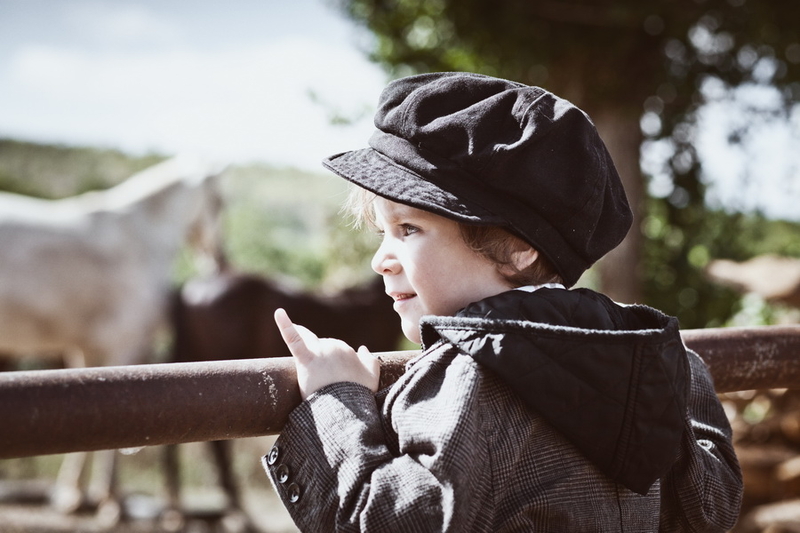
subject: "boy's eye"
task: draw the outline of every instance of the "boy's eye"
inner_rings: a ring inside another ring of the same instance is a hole
[[[397,232],[396,234],[402,237],[405,237],[420,231],[419,227],[406,223],[396,224]],[[377,237],[382,239],[386,233],[384,230],[376,230],[375,233]]]
[[[409,224],[403,224],[399,227],[401,227],[401,232],[403,236],[407,236],[418,232],[420,230],[417,227]]]

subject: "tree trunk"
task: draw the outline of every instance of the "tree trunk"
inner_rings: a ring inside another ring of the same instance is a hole
[[[613,159],[624,186],[629,203],[634,214],[633,224],[628,234],[622,243],[603,258],[596,266],[599,277],[600,290],[616,301],[623,303],[642,303],[642,280],[640,262],[642,241],[640,228],[644,209],[645,190],[643,177],[640,168],[640,151],[642,139],[639,123],[639,116],[627,109],[607,107],[590,114]]]

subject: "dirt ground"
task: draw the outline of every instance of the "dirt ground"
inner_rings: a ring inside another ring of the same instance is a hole
[[[164,524],[157,516],[145,516],[129,517],[114,526],[107,525],[104,520],[91,512],[83,512],[73,515],[64,515],[43,504],[0,504],[0,533],[94,533],[99,532],[122,533],[174,533],[178,531],[190,533],[237,533],[247,531],[257,533],[297,533],[298,531],[284,510],[274,507],[280,504],[271,493],[265,493],[259,495],[253,494],[248,506],[249,514],[253,523],[250,529],[245,529],[243,518],[236,516],[224,516],[213,510],[197,511],[189,515],[181,528],[174,529]]]
[[[73,514],[63,514],[49,506],[48,495],[53,484],[63,455],[0,461],[0,533],[176,533],[299,533],[291,519],[272,489],[260,465],[260,456],[268,452],[274,437],[238,440],[234,444],[234,469],[242,494],[246,515],[225,512],[225,494],[216,484],[216,473],[210,459],[210,453],[202,442],[181,446],[182,486],[181,498],[186,517],[182,523],[164,519],[166,487],[161,469],[161,448],[147,448],[133,455],[119,457],[119,487],[123,498],[124,518],[111,524],[107,513],[88,506]]]

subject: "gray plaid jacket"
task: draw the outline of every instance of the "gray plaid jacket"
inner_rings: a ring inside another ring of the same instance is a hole
[[[577,335],[575,329],[517,320],[505,327],[494,311],[479,307],[480,319],[470,315],[470,308],[460,317],[436,318],[423,325],[424,340],[433,340],[395,385],[376,394],[355,383],[336,383],[318,391],[293,411],[284,430],[263,462],[277,492],[301,531],[420,531],[487,532],[522,531],[725,531],[735,524],[741,499],[741,475],[731,443],[730,429],[704,365],[696,354],[680,350],[687,384],[676,430],[655,432],[658,441],[675,442],[666,469],[644,489],[609,470],[610,463],[587,458],[593,453],[591,432],[580,442],[552,416],[548,420],[526,400],[529,392],[508,386],[511,377],[500,375],[476,354],[482,350],[502,354],[512,328],[521,329],[525,337],[550,337],[557,345]],[[546,365],[538,365],[530,390],[549,390],[544,401],[562,405],[580,395],[591,406],[604,402],[565,382],[553,383]],[[623,427],[642,423],[626,414],[618,432],[630,440],[648,441]],[[626,404],[633,405],[648,392],[628,383]],[[595,434],[599,448],[608,432],[598,428]],[[604,338],[620,339],[619,333],[593,331]],[[586,331],[578,331],[580,344],[586,343]],[[511,306],[518,315],[521,304],[514,299]],[[657,331],[644,328],[642,335],[649,336]],[[569,311],[567,322],[575,321],[576,315]],[[639,487],[632,491],[624,483]]]

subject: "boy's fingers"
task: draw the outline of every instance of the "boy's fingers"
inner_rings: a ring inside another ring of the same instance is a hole
[[[278,308],[274,314],[274,318],[283,339],[293,356],[303,359],[308,356],[309,350],[305,340],[298,329],[291,320],[284,309]]]
[[[285,309],[281,308],[277,308],[274,312],[274,319],[280,330],[284,325],[292,323]]]
[[[381,368],[379,359],[369,351],[365,346],[361,345],[358,350],[357,354],[364,365],[370,372],[375,380],[374,386],[372,387],[374,392],[377,391],[378,382],[380,377]]]
[[[357,352],[360,356],[373,358],[374,357],[369,350],[365,345],[361,345],[358,349]]]
[[[365,346],[361,346],[357,352],[361,359],[368,362],[371,368],[379,370],[381,362],[379,358],[374,354],[368,350]]]

